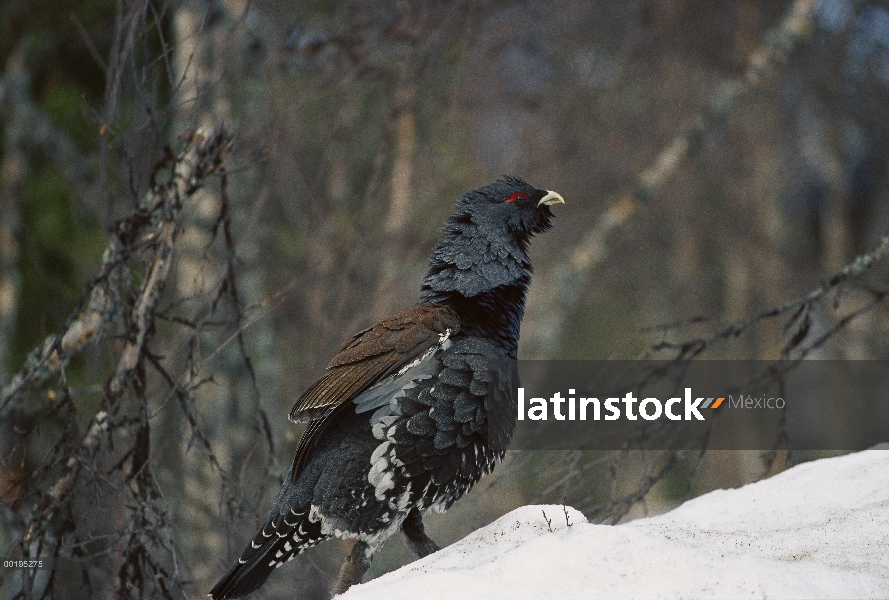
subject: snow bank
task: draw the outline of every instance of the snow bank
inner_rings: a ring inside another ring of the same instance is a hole
[[[527,506],[516,510],[437,553],[346,592],[342,600],[382,599],[391,600],[450,600],[640,598],[889,598],[889,445],[878,449],[802,464],[769,479],[734,490],[719,490],[688,502],[669,513],[616,526],[590,525],[580,512],[568,507],[568,527],[562,506]],[[551,532],[541,511],[551,520]]]

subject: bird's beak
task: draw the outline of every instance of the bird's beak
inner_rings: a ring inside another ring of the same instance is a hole
[[[538,206],[550,205],[558,203],[563,203],[564,205],[564,200],[561,195],[556,192],[552,191],[547,191],[547,194],[538,202]]]

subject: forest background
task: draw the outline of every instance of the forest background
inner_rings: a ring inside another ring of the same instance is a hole
[[[191,597],[204,594],[232,562],[269,507],[301,431],[285,419],[290,406],[348,335],[416,301],[427,257],[458,194],[507,173],[565,196],[552,232],[533,241],[535,272],[520,342],[519,357],[550,360],[628,357],[885,359],[889,353],[886,264],[889,202],[889,7],[879,2],[840,0],[436,2],[225,0],[74,0],[65,4],[20,0],[0,3],[0,555],[75,556],[91,565],[89,572],[0,573],[0,597]],[[596,522],[617,522],[662,511],[713,488],[741,485],[813,456],[772,452],[563,452],[511,452],[498,470],[447,514],[430,518],[431,537],[446,545],[523,503],[565,501]],[[262,589],[265,598],[323,597],[346,545],[335,541],[302,557]],[[375,561],[371,577],[411,560],[395,539]]]

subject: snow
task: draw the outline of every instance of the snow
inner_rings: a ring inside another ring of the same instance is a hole
[[[672,598],[889,598],[889,444],[876,449],[802,464],[771,478],[734,490],[718,490],[690,501],[668,513],[615,526],[589,524],[578,510],[555,505],[521,507],[435,554],[347,591],[341,599],[432,600],[441,599],[480,600],[515,599]],[[552,532],[544,519],[544,511],[551,522]]]

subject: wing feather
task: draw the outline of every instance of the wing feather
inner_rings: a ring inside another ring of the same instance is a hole
[[[291,476],[294,482],[305,465],[311,451],[325,430],[338,414],[351,405],[351,400],[389,375],[396,373],[438,343],[442,336],[454,333],[459,330],[459,318],[452,310],[444,306],[429,303],[399,313],[360,332],[347,341],[330,362],[325,373],[302,394],[288,415],[293,422],[309,422],[296,451]]]

